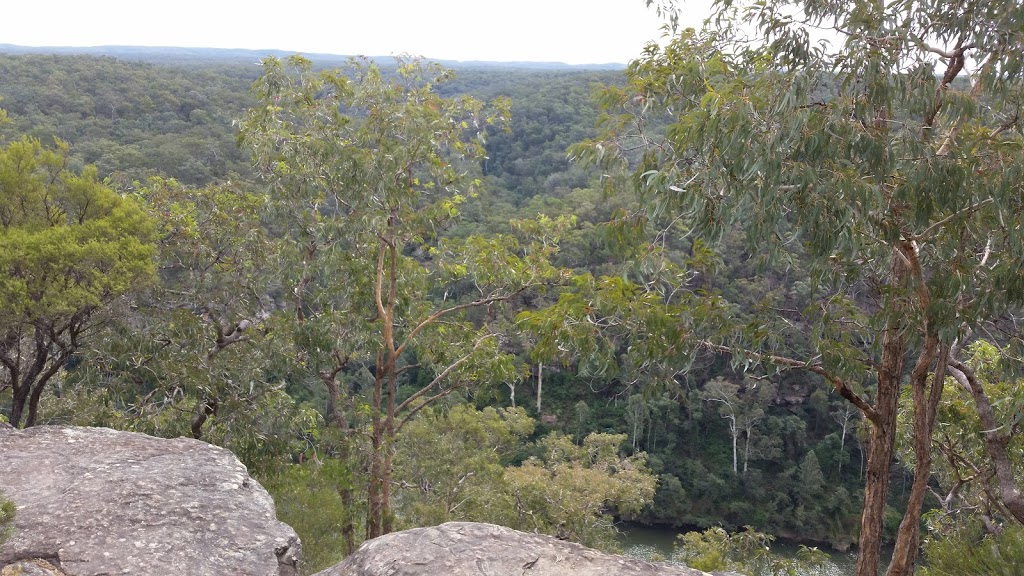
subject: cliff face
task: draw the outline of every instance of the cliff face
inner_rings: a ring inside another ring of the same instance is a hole
[[[0,569],[20,563],[48,563],[69,576],[189,574],[193,575],[296,576],[300,553],[299,539],[291,528],[277,520],[272,499],[231,452],[193,439],[161,439],[134,433],[95,428],[37,427],[24,430],[0,429],[0,488],[17,507],[13,536],[0,547]]]
[[[314,576],[322,576],[542,576],[709,576],[704,572],[680,566],[646,562],[641,560],[607,554],[548,536],[525,533],[497,525],[462,522],[450,522],[436,527],[420,528],[389,534],[364,543],[359,550],[339,564]]]

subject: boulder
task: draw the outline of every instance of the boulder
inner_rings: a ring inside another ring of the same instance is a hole
[[[607,554],[576,544],[543,535],[531,534],[496,525],[464,522],[450,522],[436,527],[420,528],[389,534],[366,542],[352,555],[336,566],[320,572],[316,576],[573,576],[708,576],[703,572],[677,565],[651,562]]]
[[[0,489],[17,507],[13,536],[0,547],[0,574],[17,573],[14,566],[40,568],[50,565],[67,576],[132,575],[215,575],[296,576],[300,552],[299,539],[291,528],[277,520],[272,499],[231,452],[193,439],[160,439],[141,434],[98,428],[58,427],[41,426],[24,430],[0,429]]]

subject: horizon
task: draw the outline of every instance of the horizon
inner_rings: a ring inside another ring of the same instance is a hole
[[[201,0],[180,0],[174,5],[151,5],[144,7],[128,0],[55,1],[47,4],[25,3],[12,6],[9,20],[20,23],[0,33],[0,43],[29,48],[89,48],[114,47],[267,50],[307,54],[392,56],[402,54],[418,55],[433,60],[469,62],[545,62],[578,65],[625,64],[640,56],[646,43],[661,39],[664,21],[642,0],[525,0],[513,6],[483,1],[447,0],[431,3],[403,0],[373,6],[359,2],[311,0],[299,9],[282,9],[279,4],[259,0],[210,2]],[[682,17],[683,26],[697,26],[708,12],[709,0],[697,0]]]
[[[571,63],[555,60],[501,60],[434,58],[428,55],[416,54],[349,54],[322,52],[293,51],[279,48],[226,48],[205,46],[137,45],[127,45],[113,44],[84,46],[64,45],[26,45],[0,42],[0,54],[51,54],[56,55],[79,54],[89,55],[93,54],[125,56],[151,54],[160,54],[173,55],[177,52],[182,52],[181,56],[188,57],[187,52],[252,53],[278,56],[295,54],[310,58],[314,58],[318,56],[341,59],[365,57],[371,60],[390,59],[406,55],[425,59],[429,61],[443,63],[507,65],[525,64],[530,65],[548,65],[574,68],[599,67],[625,67],[629,62],[595,62]]]

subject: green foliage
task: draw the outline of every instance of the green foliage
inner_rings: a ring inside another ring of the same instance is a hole
[[[967,9],[950,19],[941,7],[915,5],[911,19],[895,4],[876,11],[865,3],[790,2],[795,10],[807,10],[813,21],[840,22],[857,39],[891,29],[893,45],[877,51],[871,42],[850,41],[830,51],[809,47],[798,24],[774,8],[751,11],[752,24],[764,33],[764,42],[748,46],[730,24],[740,17],[721,7],[721,30],[680,31],[663,48],[652,43],[644,56],[631,64],[626,89],[610,89],[603,95],[606,111],[603,137],[575,148],[576,155],[608,168],[624,166],[653,211],[679,215],[700,236],[715,241],[740,224],[750,250],[778,256],[790,242],[801,244],[811,259],[811,277],[828,295],[822,306],[804,312],[815,327],[813,343],[826,368],[850,382],[866,384],[863,350],[902,304],[897,295],[913,296],[915,288],[901,280],[893,262],[910,249],[930,297],[911,308],[905,321],[932,329],[948,342],[966,325],[976,325],[1021,301],[1020,276],[1010,270],[1021,257],[1021,133],[1013,127],[1022,90],[1016,45],[967,41],[939,49],[962,50],[987,64],[979,69],[974,91],[947,84],[961,72],[955,59],[944,64],[951,77],[943,81],[925,39],[998,34],[1020,7],[1009,1],[979,12]],[[850,297],[864,279],[887,279],[877,308]],[[764,349],[766,334],[748,330],[738,337],[747,349]],[[663,134],[647,128],[658,119],[669,123]],[[627,154],[634,143],[642,145],[642,155]],[[925,30],[906,31],[911,22]]]
[[[95,313],[124,294],[153,280],[154,228],[150,218],[134,200],[123,198],[100,182],[93,166],[76,173],[68,168],[68,146],[58,141],[54,149],[44,148],[39,141],[28,137],[0,148],[0,270],[6,271],[0,278],[0,357],[4,376],[0,383],[0,389],[12,389],[11,423],[16,426],[35,424],[39,399],[48,381],[62,369],[65,362],[83,345],[81,340]]]
[[[511,122],[509,131],[492,131],[486,144],[487,156],[483,163],[483,171],[504,194],[493,201],[523,205],[532,199],[550,201],[562,197],[576,188],[586,187],[596,174],[579,166],[570,165],[565,152],[570,145],[593,135],[598,109],[592,98],[594,87],[600,84],[621,82],[621,73],[591,71],[569,72],[556,71],[490,70],[477,68],[460,70],[458,78],[448,86],[440,89],[449,93],[464,93],[489,100],[499,96],[506,97],[511,101]],[[550,210],[535,210],[535,205],[528,205],[520,213],[521,217],[532,217],[538,212],[550,214]],[[505,220],[489,220],[500,227]]]
[[[579,446],[566,436],[554,432],[527,449],[536,455],[517,466],[511,460],[522,449],[535,424],[522,409],[476,409],[463,403],[446,410],[425,408],[421,416],[404,428],[398,439],[394,479],[399,487],[396,508],[400,526],[432,525],[452,520],[491,522],[552,535],[611,551],[617,548],[613,514],[628,517],[638,515],[653,499],[656,480],[647,467],[643,452],[625,458],[618,453],[627,436],[590,433]]]
[[[644,452],[625,457],[619,456],[619,448],[627,439],[626,435],[591,433],[584,440],[582,445],[575,445],[568,436],[549,434],[535,446],[540,455],[531,458],[518,467],[507,469],[505,476],[514,497],[516,522],[512,525],[520,530],[537,531],[569,539],[593,547],[609,550],[617,550],[612,512],[627,518],[638,515],[653,499],[657,479],[648,470]]]
[[[87,168],[79,175],[67,169],[68,146],[58,141],[56,149],[45,149],[37,139],[25,138],[0,149],[0,233],[0,267],[7,272],[0,283],[0,292],[5,324],[13,327],[22,318],[70,316],[81,310],[96,308],[152,274],[151,254],[152,224],[136,203],[122,198],[99,182],[95,168]]]
[[[944,537],[928,538],[923,544],[926,565],[920,569],[921,576],[1014,576],[1019,574],[1024,562],[1024,527],[1017,525],[1008,525],[997,535],[982,535],[976,524],[972,529],[968,528]]]
[[[257,74],[252,65],[232,66],[193,63],[186,67],[160,66],[111,58],[90,56],[8,55],[0,55],[0,75],[6,79],[0,90],[11,115],[11,123],[0,131],[0,136],[27,134],[46,142],[56,137],[71,143],[72,162],[77,165],[94,164],[103,178],[115,173],[126,184],[160,174],[196,187],[251,172],[244,152],[233,145],[234,131],[232,123],[252,101],[246,90]]]
[[[821,493],[825,486],[825,480],[823,475],[815,452],[811,449],[807,454],[800,467],[801,483],[805,490],[804,496],[808,499],[812,499]]]
[[[292,527],[300,537],[302,544],[302,571],[306,574],[312,574],[330,567],[343,560],[345,547],[341,528],[351,516],[365,513],[364,509],[353,509],[342,500],[338,490],[339,486],[352,485],[350,472],[344,468],[345,464],[335,459],[326,459],[286,467],[270,477],[261,480],[274,499],[277,518]]]
[[[59,397],[47,415],[53,421],[86,425],[105,425],[170,437],[184,435],[203,439],[232,449],[256,473],[280,465],[296,447],[296,439],[316,425],[316,416],[288,397],[276,369],[290,349],[272,335],[276,307],[272,293],[279,288],[277,258],[278,246],[262,222],[266,199],[236,184],[212,185],[198,189],[155,177],[143,185],[136,183],[134,195],[158,225],[156,237],[159,283],[135,294],[133,304],[113,310],[94,334],[93,346],[80,354],[81,362],[60,382]]]
[[[784,558],[771,554],[770,545],[775,537],[757,532],[748,526],[741,532],[730,533],[721,528],[711,528],[702,532],[691,532],[679,535],[677,545],[672,559],[683,563],[692,568],[705,571],[738,571],[751,576],[793,576],[818,572],[827,564],[828,556],[817,549],[802,546],[795,558]]]
[[[9,538],[13,529],[12,523],[14,519],[16,510],[13,502],[8,501],[3,498],[3,493],[0,491],[0,545]]]
[[[509,458],[534,430],[534,421],[521,409],[487,407],[479,411],[466,404],[459,404],[448,410],[425,408],[419,417],[404,428],[398,438],[394,478],[401,488],[396,498],[396,512],[401,527],[429,526],[455,520],[506,523],[511,521],[512,503],[504,475]]]

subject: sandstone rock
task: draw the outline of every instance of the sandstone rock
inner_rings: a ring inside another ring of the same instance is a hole
[[[0,576],[67,576],[64,572],[47,561],[38,559],[30,559],[16,562],[3,567],[0,571]]]
[[[295,576],[301,547],[294,530],[277,520],[272,499],[231,452],[193,439],[158,439],[141,434],[94,428],[36,427],[25,430],[0,429],[0,489],[17,507],[13,536],[0,547],[0,569],[29,559],[43,559],[70,576],[130,575],[220,575]]]
[[[450,522],[436,527],[420,528],[390,534],[366,542],[352,555],[339,564],[314,576],[324,576],[580,576],[708,576],[703,572],[676,565],[646,562],[642,560],[607,554],[548,536],[524,533],[509,528],[488,524],[460,522]]]

